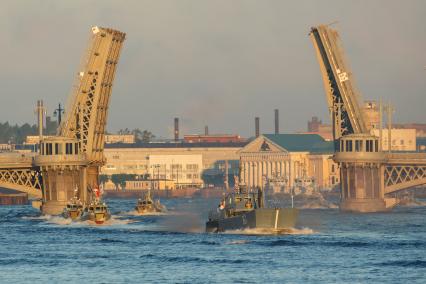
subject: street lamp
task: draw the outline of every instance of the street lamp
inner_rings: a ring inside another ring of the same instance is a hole
[[[64,109],[62,108],[60,102],[58,108],[54,110],[54,114],[53,112],[54,117],[58,116],[58,125],[62,124],[61,123],[62,118],[62,114],[64,114]]]

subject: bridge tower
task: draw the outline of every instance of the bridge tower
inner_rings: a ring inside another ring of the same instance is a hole
[[[340,168],[340,174],[341,200],[340,207],[342,211],[371,212],[384,211],[393,207],[398,201],[389,194],[409,187],[426,183],[426,155],[421,153],[393,153],[383,152],[380,148],[379,138],[369,133],[373,124],[365,113],[360,102],[361,98],[355,86],[352,75],[344,55],[343,48],[336,30],[324,25],[311,28],[310,36],[317,54],[328,104],[333,124],[333,136],[335,143],[335,153],[333,157],[334,161],[338,163]]]
[[[42,212],[46,214],[60,214],[69,199],[73,196],[76,189],[83,202],[89,202],[91,195],[87,193],[89,189],[98,186],[99,169],[105,162],[104,151],[104,136],[107,119],[107,113],[112,89],[112,85],[122,45],[126,34],[113,29],[98,27],[92,27],[88,48],[83,59],[82,65],[77,76],[73,91],[66,109],[65,118],[61,123],[58,129],[58,136],[41,140],[40,154],[34,158],[34,165],[40,169],[43,179],[43,193]]]

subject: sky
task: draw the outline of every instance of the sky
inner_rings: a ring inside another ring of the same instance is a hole
[[[308,36],[311,26],[338,22],[332,25],[339,31],[358,88],[365,99],[379,99],[392,102],[396,109],[394,120],[401,123],[416,122],[426,123],[426,1],[361,0],[357,1],[326,0],[318,1],[245,0],[105,1],[39,1],[1,0],[0,6],[0,121],[13,123],[36,122],[35,107],[37,99],[43,99],[51,116],[57,104],[66,102],[88,41],[91,27],[95,25],[117,29],[127,33],[116,75],[110,105],[107,130],[113,132],[125,127],[151,130],[157,137],[171,138],[173,134],[173,117],[180,117],[182,134],[203,133],[205,124],[209,126],[210,133],[240,134],[245,137],[254,135],[254,116],[260,116],[261,133],[273,133],[273,109],[280,109],[280,132],[306,131],[307,121],[314,115],[326,122],[330,121],[320,71],[312,44]]]

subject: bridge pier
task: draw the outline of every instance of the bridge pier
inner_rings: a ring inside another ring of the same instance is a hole
[[[34,162],[36,166],[40,167],[43,179],[43,194],[41,210],[43,214],[52,215],[56,215],[61,214],[67,203],[73,196],[77,196],[83,203],[87,203],[87,194],[86,173],[87,161],[84,154],[80,153],[79,144],[76,139],[63,137],[53,137],[42,140],[40,146],[41,150],[40,155],[36,156]]]
[[[340,209],[343,211],[360,212],[364,213],[369,212],[377,212],[386,211],[392,208],[396,203],[393,199],[385,198],[384,183],[384,176],[385,156],[383,152],[379,152],[378,141],[377,137],[366,134],[352,134],[340,138],[339,143],[339,149],[334,156],[334,160],[339,163],[341,174],[341,198]]]

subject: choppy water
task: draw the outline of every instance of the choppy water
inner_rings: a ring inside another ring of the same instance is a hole
[[[170,210],[169,215],[147,216],[138,216],[132,211],[136,200],[107,200],[114,216],[108,225],[97,226],[86,223],[70,223],[58,217],[40,217],[38,212],[30,206],[0,206],[0,283],[34,282],[105,283],[257,283],[316,283],[320,282],[333,283],[426,283],[426,206],[396,208],[392,213],[374,214],[342,214],[336,209],[302,209],[298,226],[288,235],[266,235],[261,232],[243,232],[239,231],[223,234],[207,234],[202,232],[205,214],[214,201],[183,199],[163,200]]]

